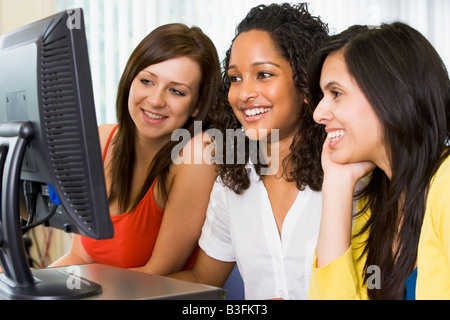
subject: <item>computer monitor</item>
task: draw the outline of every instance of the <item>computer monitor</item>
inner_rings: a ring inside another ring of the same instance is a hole
[[[49,269],[31,271],[23,243],[23,231],[40,224],[97,239],[111,238],[114,233],[110,217],[94,102],[84,20],[82,8],[63,12],[3,35],[0,39],[0,174],[2,172],[0,226],[0,258],[3,274],[0,279],[0,294],[8,298],[27,299],[73,299],[101,293],[101,286],[84,280],[79,282],[81,288],[68,285],[73,275]],[[26,200],[29,219],[27,227],[21,220],[20,199]]]

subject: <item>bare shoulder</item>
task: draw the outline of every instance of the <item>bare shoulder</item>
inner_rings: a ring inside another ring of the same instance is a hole
[[[196,135],[185,144],[181,151],[175,154],[172,154],[172,164],[169,175],[170,187],[167,189],[171,190],[175,182],[181,183],[191,188],[200,184],[212,185],[216,178],[218,173],[218,167],[211,162],[213,147],[209,134],[201,133]]]
[[[110,135],[112,131],[117,125],[115,124],[106,124],[98,127],[99,137],[100,139],[101,149],[104,150],[105,146]]]
[[[213,158],[214,145],[209,134],[205,132],[201,132],[193,137],[183,145],[180,144],[180,148],[174,148],[172,155],[172,160],[175,165],[188,165],[192,164],[197,165],[211,165],[212,163],[211,159]]]

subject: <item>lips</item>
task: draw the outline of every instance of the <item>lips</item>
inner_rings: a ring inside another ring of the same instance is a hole
[[[156,114],[146,110],[143,110],[143,111],[147,117],[153,120],[162,120],[168,117],[162,115]]]
[[[259,120],[260,119],[266,115],[272,108],[266,107],[248,107],[250,108],[245,108],[240,111],[244,114],[246,121],[250,122]]]
[[[334,147],[343,137],[345,134],[344,130],[335,130],[328,132],[327,138],[330,139],[330,147]]]
[[[255,109],[250,109],[244,110],[244,113],[249,117],[258,115],[263,114],[264,114],[270,111],[270,108],[253,108]]]

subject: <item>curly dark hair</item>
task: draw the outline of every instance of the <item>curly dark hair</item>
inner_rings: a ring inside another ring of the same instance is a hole
[[[260,5],[252,9],[236,28],[235,40],[241,33],[253,30],[265,31],[269,33],[277,49],[282,56],[289,61],[293,72],[293,80],[299,96],[308,96],[306,73],[306,68],[311,56],[328,40],[328,26],[318,17],[312,16],[308,11],[308,5],[304,3],[292,5],[285,3],[283,4]],[[316,191],[320,191],[322,186],[323,174],[321,166],[321,149],[326,136],[323,127],[316,124],[313,119],[313,110],[301,98],[298,105],[298,129],[290,148],[292,154],[283,160],[283,176],[288,182],[296,182],[298,190],[303,190],[307,186]],[[239,195],[248,188],[250,184],[247,171],[245,167],[249,160],[249,139],[246,138],[245,164],[237,164],[232,159],[221,161],[219,174],[224,184]],[[225,133],[227,129],[238,129],[242,126],[237,119],[232,110],[230,105],[223,106],[212,114],[214,127]],[[227,97],[230,87],[230,80],[227,75],[231,52],[231,46],[223,63],[224,68],[223,79],[224,87],[223,92]],[[223,155],[230,157],[225,150],[238,150],[236,140],[224,140],[223,146]],[[252,161],[259,176],[264,165],[260,161]]]

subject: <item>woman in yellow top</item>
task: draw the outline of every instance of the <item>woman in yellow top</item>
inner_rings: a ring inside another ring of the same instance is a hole
[[[314,120],[324,126],[328,136],[323,148],[322,165],[324,170],[322,219],[309,292],[310,299],[450,299],[450,293],[450,86],[448,74],[442,60],[428,41],[417,31],[402,23],[394,23],[375,29],[355,26],[332,38],[313,58],[309,67],[309,85],[312,103],[315,107]],[[353,208],[354,200],[358,200],[356,215]],[[364,182],[359,189],[358,181]]]

